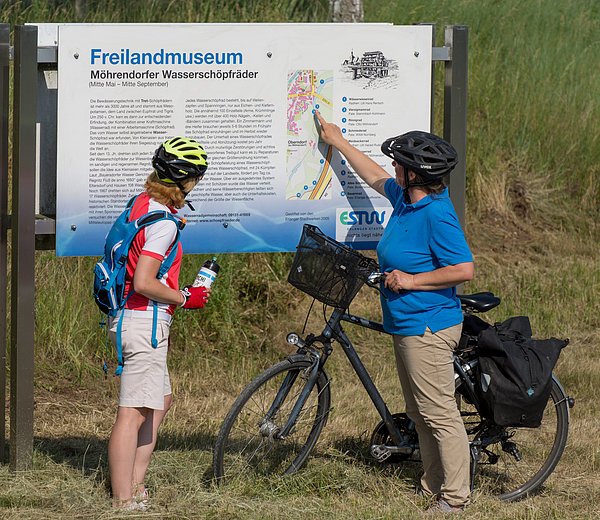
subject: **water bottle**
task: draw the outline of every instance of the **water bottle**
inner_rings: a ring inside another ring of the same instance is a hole
[[[219,271],[220,267],[216,261],[216,257],[214,257],[210,260],[207,260],[202,266],[197,275],[192,285],[194,287],[203,287],[210,288],[216,277]]]

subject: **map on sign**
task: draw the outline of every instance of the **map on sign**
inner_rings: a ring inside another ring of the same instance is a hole
[[[320,143],[314,117],[314,111],[318,109],[325,119],[331,121],[333,113],[332,97],[333,93],[333,71],[319,71],[307,69],[290,71],[288,75],[287,116],[287,178],[286,196],[287,200],[312,200],[331,199],[331,183],[332,175],[331,162],[332,148],[324,143]]]

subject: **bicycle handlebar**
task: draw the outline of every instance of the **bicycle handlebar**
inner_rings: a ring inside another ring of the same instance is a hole
[[[382,280],[385,276],[385,272],[379,272],[375,271],[377,272],[372,272],[368,277],[365,283],[369,286],[372,287],[376,287]]]

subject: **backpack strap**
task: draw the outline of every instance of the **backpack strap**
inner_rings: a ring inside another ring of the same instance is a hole
[[[136,227],[141,229],[146,226],[162,220],[169,220],[175,223],[179,231],[185,228],[186,223],[185,219],[178,217],[167,211],[161,210],[155,210],[145,214],[138,218],[136,222]]]
[[[133,292],[132,290],[128,295],[124,302],[119,316],[119,311],[117,311],[118,319],[116,334],[116,345],[115,345],[117,353],[117,367],[115,371],[115,375],[120,376],[123,370],[124,363],[123,359],[122,350],[122,322],[123,322],[125,306],[127,301]],[[154,325],[153,326],[153,338],[155,338]],[[153,346],[156,340],[153,340]]]
[[[161,266],[157,274],[158,279],[162,278],[166,272],[170,269],[175,259],[177,253],[177,249],[180,239],[180,232],[185,226],[185,220],[181,219],[166,211],[156,210],[140,217],[136,222],[136,227],[140,229],[147,226],[162,220],[169,220],[175,223],[177,227],[177,231],[176,236],[172,244],[169,255],[162,261]]]
[[[136,199],[141,195],[139,194],[130,198],[125,207],[124,213],[126,214],[125,222],[129,222],[129,218],[131,213],[131,211],[136,200]]]
[[[180,231],[186,223],[180,219],[178,219],[171,214],[167,214],[167,219],[176,221],[177,227],[176,236],[171,247],[171,250],[169,254],[163,261],[156,277],[160,280],[171,267],[176,257],[180,240]],[[153,348],[157,348],[158,342],[156,337],[158,306],[156,301],[153,301],[153,318],[151,344]]]
[[[116,345],[118,364],[114,374],[119,377],[122,373],[124,364],[123,360],[122,351],[122,325],[124,316],[124,312],[121,312],[120,317],[119,315],[116,333]]]
[[[179,243],[180,241],[180,229],[178,226],[176,236],[174,240],[169,254],[163,261],[156,278],[162,278],[166,272],[170,269],[176,257]]]
[[[156,349],[158,345],[158,342],[156,336],[157,325],[158,315],[158,306],[156,301],[153,301],[153,318],[152,327],[151,340],[151,344],[154,349]]]

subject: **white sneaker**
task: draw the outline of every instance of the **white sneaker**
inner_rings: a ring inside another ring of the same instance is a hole
[[[133,499],[115,508],[121,511],[145,511],[148,509],[148,505],[142,502],[138,502]]]
[[[143,506],[144,510],[146,510],[150,508],[149,498],[149,494],[148,489],[144,487],[142,491],[138,491],[134,497],[133,499],[138,505]]]

